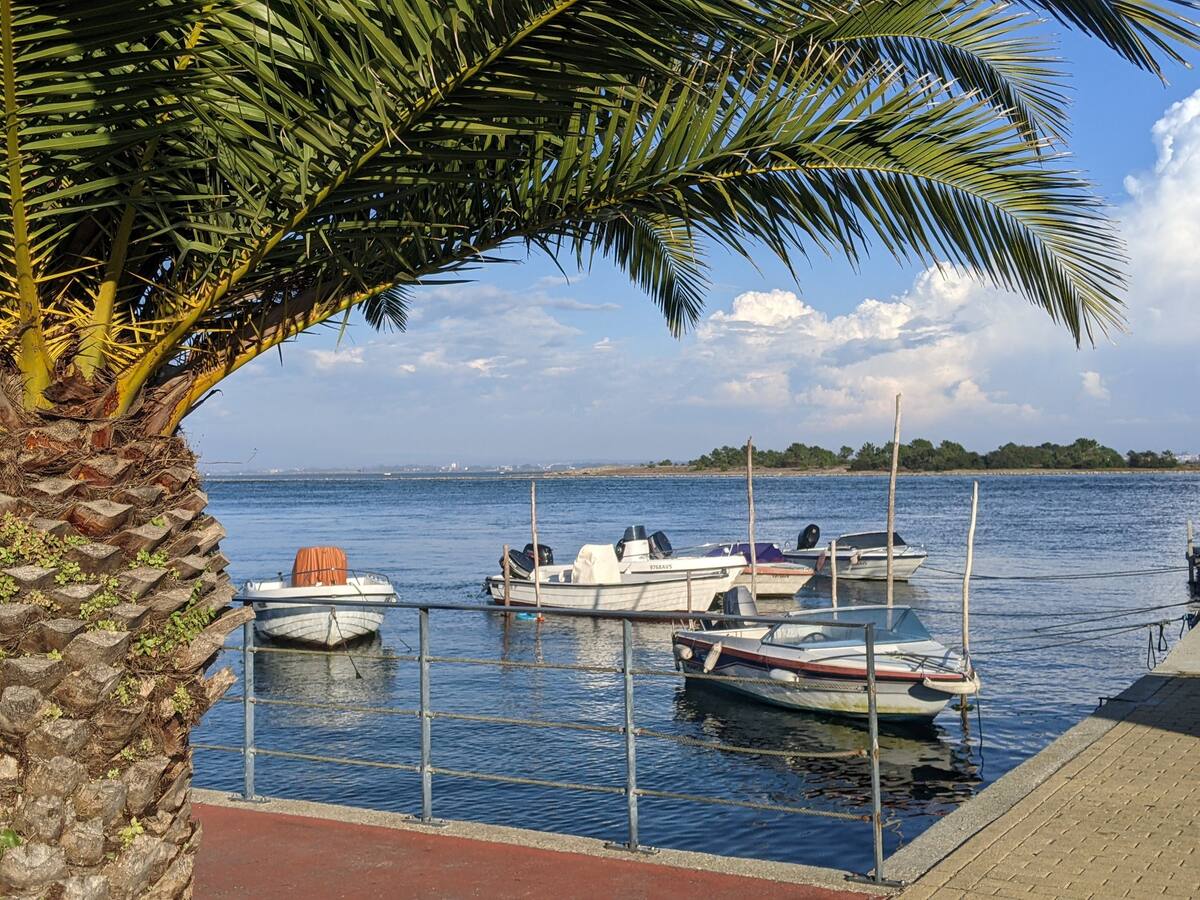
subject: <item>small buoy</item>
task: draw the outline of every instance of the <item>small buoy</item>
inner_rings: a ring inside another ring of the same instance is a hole
[[[708,674],[716,666],[723,648],[721,642],[718,642],[712,645],[705,658],[703,665],[703,671]]]
[[[675,657],[680,660],[691,660],[694,654],[691,647],[687,645],[677,643],[673,645]]]
[[[769,677],[773,680],[788,683],[795,682],[799,679],[795,672],[790,671],[777,668],[773,668],[769,670]]]

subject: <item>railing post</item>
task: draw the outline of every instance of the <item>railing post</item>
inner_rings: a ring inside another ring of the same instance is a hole
[[[626,767],[626,787],[628,818],[628,850],[635,852],[639,849],[637,784],[636,771],[636,738],[634,730],[634,691],[632,671],[633,663],[631,622],[627,618],[623,622],[622,648],[623,652],[623,670],[625,722],[624,726]]]
[[[422,799],[421,821],[428,824],[433,822],[432,807],[431,720],[430,700],[428,609],[423,607],[418,610],[419,622],[419,673],[420,759],[420,768]]]
[[[874,881],[880,884],[884,882],[883,866],[884,862],[882,826],[881,795],[879,756],[877,696],[875,658],[875,625],[869,622],[865,627],[865,637],[867,677],[869,738],[869,751],[871,778],[872,804],[872,820],[874,855]]]
[[[254,655],[254,621],[250,620],[243,624],[243,714],[244,718],[243,741],[243,758],[244,778],[242,800],[251,801],[256,800],[255,783],[255,723],[254,719],[255,687],[254,672],[255,668]]]

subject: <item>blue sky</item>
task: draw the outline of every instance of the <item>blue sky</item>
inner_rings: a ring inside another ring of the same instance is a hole
[[[949,271],[900,266],[880,249],[856,271],[843,261],[813,258],[797,282],[766,253],[756,266],[718,251],[712,255],[712,288],[700,328],[679,341],[670,336],[652,304],[604,261],[565,282],[555,264],[541,257],[475,271],[473,284],[424,288],[415,296],[409,332],[379,334],[357,321],[339,345],[331,331],[318,331],[297,341],[244,367],[184,425],[205,466],[215,472],[247,460],[254,469],[460,463],[465,464],[689,459],[717,444],[739,443],[752,433],[758,446],[783,446],[795,440],[834,447],[888,439],[892,398],[898,389],[905,394],[905,438],[955,439],[977,450],[1006,441],[1068,440],[1088,434],[1122,449],[1150,447],[1200,451],[1194,409],[1200,312],[1193,300],[1200,263],[1200,73],[1174,66],[1168,85],[1125,64],[1099,45],[1068,36],[1061,47],[1072,75],[1072,151],[1111,205],[1130,253],[1129,332],[1081,349],[1030,304]]]

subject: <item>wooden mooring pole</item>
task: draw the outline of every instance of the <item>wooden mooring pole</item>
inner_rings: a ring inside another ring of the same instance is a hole
[[[505,544],[503,548],[503,559],[502,563],[503,583],[503,602],[506,609],[510,607],[511,603],[511,572],[509,555],[510,551],[509,545]]]
[[[969,636],[969,595],[970,581],[973,565],[973,549],[977,518],[979,486],[978,481],[973,481],[971,510],[967,540],[967,547],[962,589],[962,652],[969,676],[974,670],[970,659]],[[965,729],[968,704],[966,694],[959,697],[959,708],[963,716]]]
[[[886,603],[889,608],[894,604],[894,531],[896,483],[898,468],[901,418],[901,393],[895,396],[895,415],[891,465],[889,483],[887,509],[886,562]]]
[[[831,602],[834,609],[838,608],[838,579],[837,556],[837,541],[835,537],[830,543],[831,577]]]
[[[1198,583],[1196,555],[1194,545],[1194,529],[1193,522],[1190,518],[1187,522],[1186,556],[1188,567],[1188,579],[1189,589],[1193,595],[1200,594],[1200,583]]]
[[[539,565],[540,567],[540,547],[537,528],[536,487],[536,480],[531,480],[530,502],[531,506],[531,531],[533,548],[533,573],[535,600],[535,604],[537,611],[537,620],[542,622]]]
[[[753,490],[753,450],[752,437],[747,439],[746,450],[746,475],[748,506],[748,521],[749,555],[751,582],[751,596],[757,602],[757,568],[755,538],[755,506]]]

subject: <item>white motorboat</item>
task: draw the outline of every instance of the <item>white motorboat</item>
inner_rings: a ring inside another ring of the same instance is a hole
[[[730,566],[654,571],[634,571],[622,566],[612,545],[584,545],[572,565],[540,564],[536,567],[537,585],[533,579],[533,572],[510,566],[509,602],[514,605],[529,606],[540,606],[572,609],[605,610],[632,610],[675,614],[708,611],[716,595],[728,590],[741,571],[745,560]],[[504,576],[492,575],[486,580],[486,588],[495,603],[505,603]],[[542,558],[546,558],[548,548],[542,546]]]
[[[844,534],[837,538],[837,566],[839,579],[864,580],[885,580],[887,569],[887,531]],[[783,551],[784,558],[788,561],[811,566],[817,574],[829,576],[832,570],[829,544],[818,546],[820,531],[816,525],[809,525],[801,534],[796,548]],[[893,579],[899,581],[907,581],[927,559],[927,552],[923,546],[906,543],[897,533],[893,532]]]
[[[677,666],[685,671],[748,678],[754,682],[712,680],[708,683],[781,707],[859,718],[868,715],[866,648],[863,628],[854,627],[874,623],[877,713],[882,720],[930,720],[955,696],[978,693],[980,681],[967,660],[933,639],[910,607],[872,605],[792,611],[786,614],[787,622],[776,624],[722,623],[711,629],[679,630],[672,637]],[[732,615],[757,616],[755,604],[743,586],[725,594],[724,610]]]
[[[255,630],[258,635],[265,638],[330,647],[347,643],[379,631],[385,608],[396,601],[396,591],[386,576],[347,569],[345,554],[337,548],[302,548],[297,554],[291,576],[245,582],[239,597],[251,603],[255,613]]]
[[[792,597],[808,583],[815,573],[813,568],[805,564],[789,561],[776,543],[756,542],[754,546],[756,576],[753,580],[756,585],[758,597]],[[737,555],[749,560],[750,552],[749,543],[704,544],[698,549],[708,557],[719,558]],[[734,584],[750,587],[753,582],[749,562]]]

